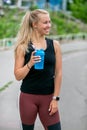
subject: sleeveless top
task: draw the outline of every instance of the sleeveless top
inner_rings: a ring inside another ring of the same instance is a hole
[[[32,66],[32,67],[27,75],[22,81],[21,88],[20,88],[22,92],[30,94],[39,94],[43,95],[52,94],[54,91],[54,82],[55,66],[55,52],[53,42],[53,40],[46,38],[46,42],[47,46],[46,50],[44,50],[45,52],[44,67],[44,69],[42,70],[38,70],[34,69],[34,66]],[[28,51],[27,53],[26,51],[25,58],[25,63],[23,64],[27,64],[27,63],[30,59],[30,57],[33,50],[34,52],[34,49],[32,45],[34,44],[30,43],[29,42]]]

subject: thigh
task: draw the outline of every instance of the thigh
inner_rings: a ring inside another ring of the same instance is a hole
[[[47,127],[53,125],[51,124],[55,124],[59,122],[60,122],[59,114],[58,110],[54,115],[50,116],[49,113],[49,111],[48,111],[50,103],[52,99],[52,95],[45,95],[47,96],[42,96],[42,99],[40,96],[40,101],[39,114],[40,119],[46,130]],[[56,129],[55,128],[55,130],[56,130]],[[59,129],[58,128],[58,130],[59,130]]]
[[[20,115],[22,123],[25,124],[29,125],[34,124],[37,114],[37,106],[35,105],[34,98],[31,98],[33,97],[29,94],[21,93],[20,96],[19,108],[20,110]]]

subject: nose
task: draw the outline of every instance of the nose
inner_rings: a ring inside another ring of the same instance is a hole
[[[51,23],[49,23],[46,25],[50,28],[51,27]]]

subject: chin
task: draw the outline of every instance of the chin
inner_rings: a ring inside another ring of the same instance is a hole
[[[47,32],[46,31],[45,35],[49,35],[51,33]]]

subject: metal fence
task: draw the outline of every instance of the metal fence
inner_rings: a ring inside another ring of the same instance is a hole
[[[48,37],[54,39],[55,39],[59,41],[61,43],[67,42],[68,44],[68,41],[77,40],[82,40],[80,39],[84,40],[87,40],[87,33],[80,33],[78,34],[72,34],[64,35],[60,35],[52,36],[54,35]],[[0,42],[0,50],[7,49],[8,49],[14,46],[16,41],[16,38],[3,38],[5,39],[1,39]]]
[[[61,35],[57,36],[59,35],[55,36],[48,36],[51,38],[58,40],[62,43],[64,43],[64,41],[68,41],[66,42],[73,40],[78,40],[82,39],[83,40],[87,40],[87,33],[80,33],[78,34],[71,34],[65,35]]]
[[[8,49],[14,46],[16,41],[16,38],[3,38],[5,39],[1,39],[0,42],[0,50]]]

